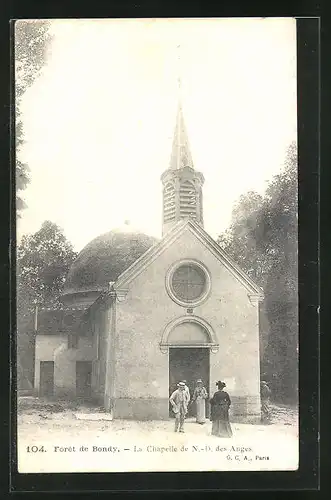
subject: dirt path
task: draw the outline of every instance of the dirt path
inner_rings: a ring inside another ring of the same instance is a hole
[[[298,442],[297,415],[294,410],[276,407],[273,410],[275,424],[268,426],[232,423],[233,439],[221,439],[211,435],[211,424],[208,420],[205,425],[196,424],[194,419],[188,419],[185,425],[185,434],[173,433],[174,421],[147,421],[109,420],[109,415],[95,408],[81,407],[66,408],[57,402],[58,408],[50,406],[31,404],[22,408],[18,417],[18,434],[19,466],[21,472],[81,472],[195,470],[287,470],[296,468],[298,456]]]

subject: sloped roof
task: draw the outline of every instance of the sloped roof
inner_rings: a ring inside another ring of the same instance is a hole
[[[37,333],[46,335],[63,334],[68,334],[74,331],[78,331],[85,326],[87,318],[85,309],[42,309],[38,311],[37,324]]]

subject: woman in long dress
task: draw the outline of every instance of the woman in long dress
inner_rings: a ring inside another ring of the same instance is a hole
[[[203,382],[201,379],[197,380],[197,384],[193,394],[192,401],[193,403],[195,400],[196,406],[196,422],[200,424],[204,424],[206,420],[205,411],[205,401],[208,397],[208,393],[203,385]]]
[[[228,438],[232,437],[232,431],[231,426],[229,420],[229,408],[231,404],[231,400],[227,392],[223,390],[226,385],[224,382],[218,381],[216,384],[219,389],[215,393],[210,401],[211,407],[212,433],[214,435],[220,437]]]

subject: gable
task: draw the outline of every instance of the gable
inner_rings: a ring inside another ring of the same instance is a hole
[[[196,244],[198,241],[204,252],[209,252],[232,274],[234,278],[242,284],[247,290],[251,294],[259,300],[263,300],[263,292],[261,288],[243,271],[232,260],[208,234],[200,225],[191,220],[181,221],[171,229],[160,242],[155,245],[144,254],[132,265],[122,273],[114,285],[115,290],[126,289],[132,280],[133,280],[139,275],[161,255],[174,245],[185,238],[192,240],[192,236]]]

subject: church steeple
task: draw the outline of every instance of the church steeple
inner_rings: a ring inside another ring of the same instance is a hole
[[[164,172],[161,178],[164,187],[163,192],[163,236],[176,223],[182,219],[191,218],[203,225],[202,194],[202,187],[204,182],[204,178],[202,173],[195,171],[194,167],[184,120],[183,112],[181,103],[179,101],[169,169]]]
[[[186,166],[193,168],[193,162],[190,150],[187,133],[185,125],[183,113],[181,104],[179,101],[176,123],[175,132],[173,140],[172,153],[171,155],[170,168],[174,170],[179,169]]]

